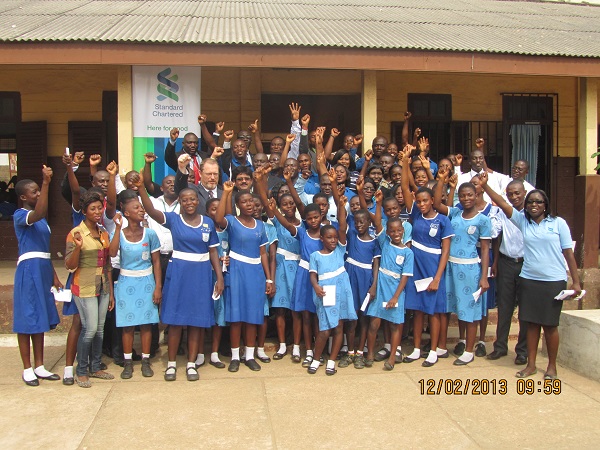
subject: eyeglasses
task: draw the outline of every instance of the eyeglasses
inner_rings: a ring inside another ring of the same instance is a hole
[[[526,202],[528,205],[535,204],[540,205],[546,203],[542,200],[529,200]]]

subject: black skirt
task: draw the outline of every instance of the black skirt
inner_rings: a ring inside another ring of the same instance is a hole
[[[553,298],[566,288],[567,284],[565,281],[539,281],[527,279],[519,277],[518,283],[519,315],[518,313],[519,320],[547,326],[558,326],[560,318],[563,302]]]

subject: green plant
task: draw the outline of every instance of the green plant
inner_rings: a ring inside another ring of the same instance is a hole
[[[600,151],[596,152],[591,155],[592,158],[596,158],[600,156]],[[595,169],[596,171],[600,171],[600,162],[596,167]],[[597,149],[600,150],[600,147]]]

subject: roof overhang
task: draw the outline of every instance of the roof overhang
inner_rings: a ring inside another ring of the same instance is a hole
[[[276,46],[156,44],[122,43],[52,43],[0,43],[0,64],[22,65],[160,65],[167,63],[185,66],[277,68],[286,69],[334,69],[414,71],[554,76],[600,77],[600,59],[594,58],[531,56],[504,54],[404,50]]]

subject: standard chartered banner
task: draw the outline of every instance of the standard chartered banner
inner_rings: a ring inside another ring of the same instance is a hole
[[[197,118],[200,113],[201,83],[201,69],[197,67],[169,66],[134,66],[132,70],[133,90],[133,102],[134,168],[138,169],[144,165],[143,153],[152,152],[156,154],[158,158],[154,165],[154,179],[159,182],[168,173],[168,169],[164,163],[164,150],[168,141],[170,130],[174,127],[179,128],[180,134],[177,150],[184,135],[189,132],[200,134]]]

